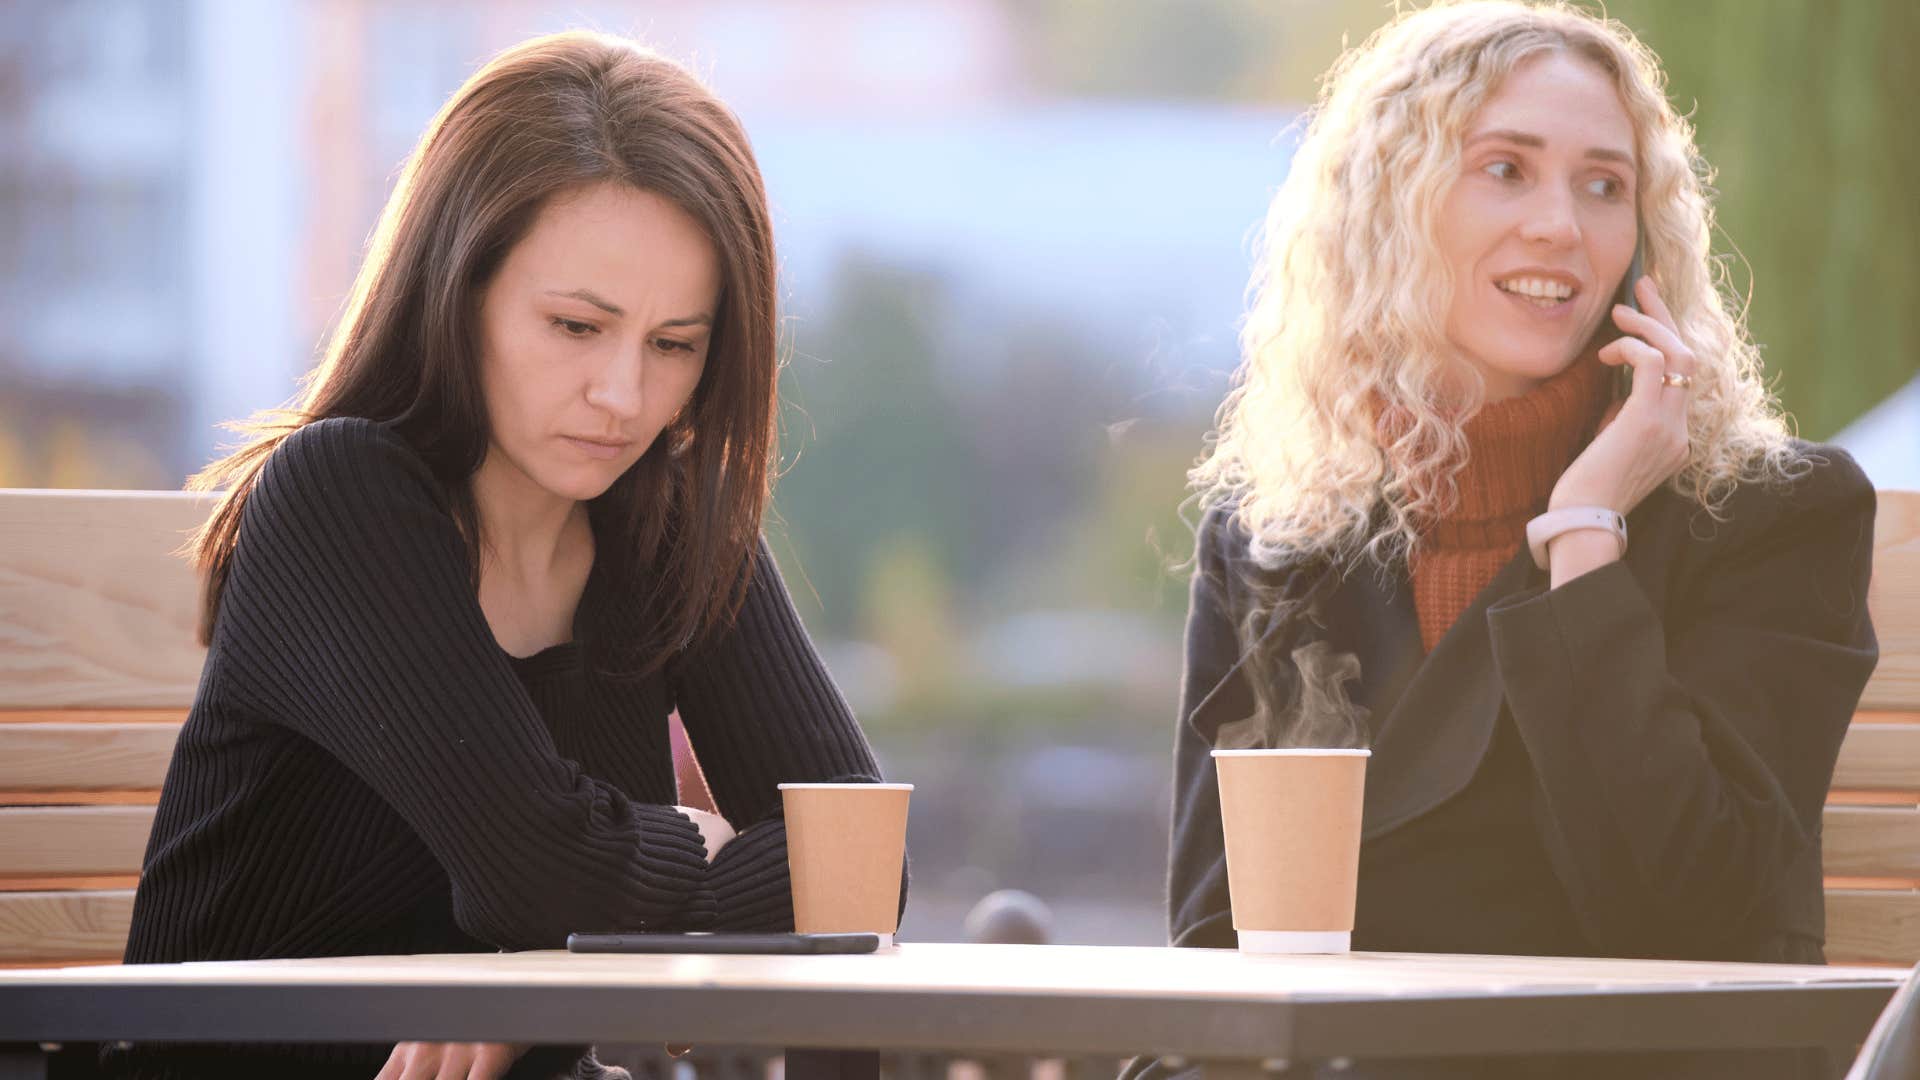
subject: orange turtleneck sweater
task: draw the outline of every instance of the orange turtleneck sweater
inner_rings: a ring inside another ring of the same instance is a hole
[[[1523,396],[1489,404],[1465,424],[1468,461],[1458,478],[1459,498],[1451,514],[1424,530],[1411,567],[1414,600],[1424,647],[1429,651],[1524,543],[1526,522],[1544,510],[1559,476],[1591,439],[1608,402],[1608,388],[1612,370],[1588,356]]]

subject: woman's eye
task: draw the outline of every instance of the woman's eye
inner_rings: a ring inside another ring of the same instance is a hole
[[[573,337],[585,337],[598,332],[598,328],[592,324],[563,317],[555,316],[550,319],[550,323],[555,326],[568,336]]]
[[[1506,180],[1517,179],[1519,170],[1515,163],[1508,161],[1495,161],[1485,166],[1484,171],[1498,179]]]
[[[655,344],[657,348],[664,352],[682,352],[690,354],[695,351],[692,343],[675,339],[661,338],[656,340]]]
[[[1624,191],[1624,186],[1620,181],[1610,178],[1599,178],[1589,182],[1588,189],[1590,193],[1600,198],[1609,199],[1618,197]]]

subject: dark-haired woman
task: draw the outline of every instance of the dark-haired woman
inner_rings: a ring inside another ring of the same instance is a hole
[[[166,781],[138,892],[127,961],[147,962],[560,947],[571,930],[788,930],[792,925],[778,782],[878,780],[874,756],[808,640],[759,534],[776,421],[775,263],[762,178],[733,114],[684,69],[619,38],[571,33],[530,41],[495,58],[450,100],[422,139],[387,207],[338,333],[297,407],[252,425],[253,441],[196,479],[229,491],[196,543],[206,580],[206,670]],[[116,1072],[144,1076],[488,1076],[598,1073],[593,1056],[484,1043],[251,1048],[138,1046],[106,1055]],[[667,719],[677,708],[704,766],[720,815],[678,807]]]

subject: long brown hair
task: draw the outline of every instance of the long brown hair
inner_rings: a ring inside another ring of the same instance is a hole
[[[386,421],[423,457],[443,488],[468,547],[477,584],[481,540],[469,481],[488,451],[489,431],[479,374],[478,309],[484,286],[548,200],[585,185],[612,181],[655,193],[676,204],[704,227],[720,261],[722,286],[706,366],[689,406],[632,468],[589,506],[599,544],[596,554],[622,583],[650,577],[644,633],[631,644],[639,670],[654,670],[675,650],[705,638],[737,612],[756,557],[761,516],[770,492],[776,420],[777,348],[775,261],[765,189],[746,135],[734,114],[688,70],[624,38],[572,31],[533,39],[499,54],[469,79],[438,113],[413,152],[384,210],[338,327],[295,403],[232,426],[248,441],[192,478],[189,488],[228,491],[188,549],[206,577],[200,635],[209,645],[245,502],[262,465],[286,436],[312,421],[344,416]]]

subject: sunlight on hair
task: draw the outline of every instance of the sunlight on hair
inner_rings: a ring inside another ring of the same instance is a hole
[[[1802,467],[1722,264],[1711,256],[1711,172],[1696,148],[1692,126],[1669,104],[1658,59],[1624,26],[1561,3],[1470,2],[1441,4],[1404,13],[1334,62],[1264,226],[1241,341],[1242,361],[1204,458],[1188,477],[1202,507],[1232,506],[1259,563],[1271,566],[1307,558],[1384,563],[1413,554],[1422,523],[1443,516],[1455,498],[1454,480],[1465,459],[1461,425],[1481,402],[1447,400],[1440,385],[1453,360],[1442,326],[1452,283],[1433,242],[1438,208],[1458,173],[1463,138],[1473,116],[1519,63],[1547,51],[1565,51],[1610,74],[1636,133],[1646,263],[1698,363],[1690,407],[1691,459],[1669,486],[1715,516],[1740,483],[1786,481]]]

